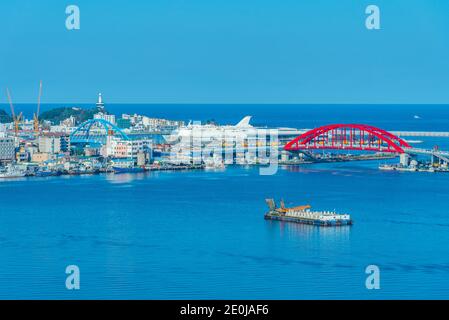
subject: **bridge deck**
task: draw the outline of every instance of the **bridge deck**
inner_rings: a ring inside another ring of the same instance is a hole
[[[436,156],[449,157],[449,151],[435,150],[426,149],[418,148],[404,148],[404,151],[406,151],[406,153],[417,154],[434,155]]]
[[[449,132],[438,132],[418,131],[391,131],[389,132],[393,134],[400,137],[449,137]]]

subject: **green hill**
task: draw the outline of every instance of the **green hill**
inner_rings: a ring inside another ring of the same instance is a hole
[[[51,122],[54,124],[59,124],[59,122],[64,120],[72,116],[75,117],[77,123],[81,123],[89,119],[92,119],[95,113],[100,111],[96,108],[86,109],[71,107],[60,107],[62,108],[57,108],[40,113],[40,120],[46,120]],[[105,110],[102,112],[106,112]]]
[[[0,109],[0,123],[7,123],[12,122],[12,118],[8,113],[3,110]]]

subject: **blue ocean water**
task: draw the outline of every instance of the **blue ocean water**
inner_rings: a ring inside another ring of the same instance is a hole
[[[63,299],[87,298],[164,299],[314,299],[449,298],[449,174],[380,172],[377,168],[379,161],[281,167],[274,176],[261,176],[257,167],[230,166],[221,171],[159,172],[133,174],[32,178],[0,181],[0,298]],[[338,122],[357,122],[373,124],[391,130],[418,130],[449,131],[449,109],[445,106],[313,106],[308,109],[295,106],[225,106],[160,106],[154,112],[143,105],[113,105],[117,112],[136,112],[181,119],[203,120],[213,118],[222,123],[234,123],[247,114],[254,114],[254,124],[274,126],[308,127]],[[284,198],[288,205],[310,204],[317,209],[333,209],[351,214],[356,223],[351,227],[323,228],[263,220],[266,197]],[[65,266],[77,264],[81,272],[81,290],[71,292],[65,288]],[[365,267],[372,264],[379,265],[381,290],[365,289]],[[439,145],[449,151],[449,139],[426,139],[421,146]]]
[[[152,117],[161,117],[175,120],[198,121],[215,120],[221,124],[235,124],[245,116],[249,115],[253,116],[252,124],[256,126],[311,128],[331,123],[364,123],[380,127],[386,130],[421,130],[448,131],[449,117],[449,105],[361,105],[357,104],[347,105],[276,105],[268,104],[264,105],[256,104],[231,105],[201,104],[106,104],[106,108],[109,112],[119,116],[123,113],[142,114]],[[32,118],[36,108],[36,104],[15,104],[16,112],[22,112],[26,118]],[[41,104],[41,112],[58,107],[74,107],[93,108],[95,104],[70,104]],[[10,111],[7,105],[0,105],[0,109]],[[421,119],[414,119],[418,115]]]

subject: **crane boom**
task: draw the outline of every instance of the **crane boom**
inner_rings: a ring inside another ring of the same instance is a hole
[[[34,119],[34,131],[36,136],[40,135],[39,134],[39,119],[40,107],[42,91],[42,80],[40,80],[39,87],[38,101],[37,106],[37,110],[33,117]]]
[[[38,119],[39,116],[40,110],[41,99],[42,93],[42,80],[40,80],[39,87],[38,103],[37,106],[37,111],[36,115]]]
[[[287,211],[304,211],[311,208],[311,206],[309,205],[302,205],[300,206],[293,207],[289,208],[286,208]]]
[[[15,115],[14,108],[11,97],[10,93],[8,88],[6,88],[7,97],[10,105],[11,112],[13,119],[14,121],[15,119]]]
[[[292,207],[285,207],[284,199],[280,201],[280,206],[281,207],[277,208],[273,199],[266,199],[266,201],[268,205],[272,211],[276,210],[276,211],[284,213],[295,211],[304,211],[311,208],[311,206],[309,205],[304,205]]]
[[[16,137],[17,137],[19,130],[19,124],[22,118],[22,112],[17,116],[16,116],[10,93],[8,88],[6,88],[6,91],[8,99],[10,105],[11,111],[12,116],[14,125],[14,130]]]

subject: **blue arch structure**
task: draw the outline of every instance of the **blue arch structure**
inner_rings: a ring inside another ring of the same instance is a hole
[[[106,143],[107,137],[110,132],[115,136],[119,137],[123,140],[130,140],[130,138],[119,128],[113,124],[103,119],[90,119],[81,124],[70,136],[70,144],[79,144],[83,143],[90,144],[100,144],[102,145]]]

